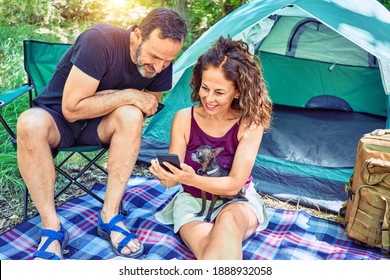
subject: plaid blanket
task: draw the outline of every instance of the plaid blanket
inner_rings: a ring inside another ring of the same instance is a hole
[[[337,223],[313,217],[303,211],[278,210],[271,208],[267,208],[270,218],[269,226],[264,230],[256,233],[243,243],[243,258],[249,260],[263,260],[330,259],[334,260],[343,259],[365,259],[383,259],[379,250],[361,247],[347,239],[343,227]],[[179,235],[173,233],[173,227],[159,224],[154,217],[155,212],[161,209],[169,202],[177,191],[178,186],[167,191],[157,180],[141,177],[131,176],[124,197],[124,205],[129,214],[124,221],[145,245],[144,255],[138,259],[156,260],[169,259],[194,259],[194,256],[182,241]],[[117,257],[110,249],[108,242],[98,237],[96,226],[101,203],[88,195],[70,200],[57,209],[63,224],[70,234],[70,242],[66,249],[65,258],[85,260],[98,259],[112,259]],[[41,224],[40,218],[36,216],[27,221],[4,233],[0,237],[0,259],[16,259],[21,260],[30,259],[37,248],[39,240],[39,232]],[[94,191],[103,198],[105,186],[97,182],[94,187]]]

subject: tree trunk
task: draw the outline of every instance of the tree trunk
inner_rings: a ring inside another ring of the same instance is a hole
[[[192,34],[192,28],[189,11],[188,6],[188,0],[172,0],[173,4],[174,10],[178,12],[183,18],[186,23],[189,34],[191,32]]]
[[[227,0],[221,0],[220,3],[222,10],[222,17],[223,17],[227,15],[239,7],[246,3],[246,1],[244,0],[237,1]]]

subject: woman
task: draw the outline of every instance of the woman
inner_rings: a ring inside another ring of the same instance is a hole
[[[160,222],[174,225],[174,231],[179,233],[184,242],[192,251],[197,259],[242,259],[242,242],[251,236],[255,231],[264,229],[268,224],[268,217],[262,201],[253,186],[251,173],[262,138],[264,130],[269,128],[271,119],[272,106],[261,71],[259,58],[250,54],[246,42],[220,37],[211,49],[199,58],[194,68],[191,83],[193,101],[200,104],[177,111],[172,124],[169,153],[177,154],[182,162],[179,169],[168,163],[164,163],[172,172],[165,171],[157,161],[152,159],[150,171],[168,188],[181,183],[182,188],[169,205],[155,216]],[[216,159],[220,167],[228,170],[228,174],[220,177],[209,177],[199,171],[202,165],[193,158],[200,146],[207,145],[220,151]],[[203,217],[196,216],[202,206],[201,191],[224,196],[236,195],[242,188],[246,189],[247,202],[234,200],[224,204],[221,198],[217,203],[210,222],[205,222]]]

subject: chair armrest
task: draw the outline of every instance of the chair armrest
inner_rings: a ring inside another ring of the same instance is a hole
[[[33,89],[33,86],[31,85],[25,84],[15,89],[10,90],[0,94],[0,108],[1,108],[7,105],[22,95],[29,91]]]

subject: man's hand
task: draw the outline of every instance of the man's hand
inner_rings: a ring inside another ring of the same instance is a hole
[[[133,94],[132,97],[133,102],[132,104],[137,107],[144,113],[145,117],[148,117],[154,115],[157,111],[158,101],[156,97],[152,94],[148,92],[143,91],[139,91],[135,92],[131,90]]]

